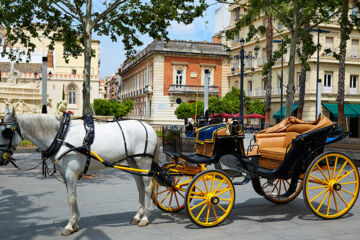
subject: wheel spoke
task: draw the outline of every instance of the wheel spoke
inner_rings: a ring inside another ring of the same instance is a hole
[[[279,187],[277,195],[279,196],[281,192],[281,180],[280,179],[278,180],[280,184],[279,183]]]
[[[335,176],[335,180],[337,180],[340,174],[346,165],[347,164],[347,160],[345,160],[345,161],[338,173],[336,177]]]
[[[218,192],[217,191],[221,185],[222,185],[225,180],[226,179],[222,179],[220,183],[219,183],[217,187],[214,191],[214,192]]]
[[[337,165],[338,157],[340,156],[337,155],[335,160],[333,174],[332,178],[334,179]]]
[[[167,191],[171,191],[168,189],[166,189],[160,192],[156,194],[159,195]]]
[[[283,182],[285,193],[287,192],[286,183],[285,185],[285,180],[281,181]]]
[[[164,202],[171,192],[169,191],[168,193],[160,203],[162,204]]]
[[[217,196],[216,197],[230,190],[232,188],[229,187],[227,188],[221,190],[223,191],[221,191],[215,195],[213,196]]]
[[[357,184],[357,182],[347,182],[345,183],[341,183],[341,185],[346,185],[353,184]]]
[[[319,166],[320,165],[316,164],[317,167],[325,178],[327,182],[328,180],[329,182],[329,180],[325,174]],[[329,173],[330,174],[330,171],[328,167]],[[330,176],[331,176],[332,175],[330,175]]]
[[[338,205],[336,199],[334,191],[332,191],[332,193],[335,205],[337,212],[338,214],[339,212]]]
[[[326,215],[329,215],[329,211],[331,202],[331,192],[330,192],[328,200],[327,212]]]
[[[215,209],[213,204],[211,204],[211,206],[213,210],[216,220],[218,221],[218,217]]]
[[[347,203],[338,191],[335,191],[337,194],[339,196],[346,206],[347,208],[348,206],[348,204]]]
[[[215,205],[218,206],[222,211],[226,213],[226,210],[219,204]]]
[[[208,206],[207,211],[206,219],[206,223],[208,223],[209,216],[210,210],[210,204],[206,205]]]
[[[190,208],[190,210],[192,210],[204,204],[205,202],[206,204],[206,200],[203,201],[196,205]]]
[[[311,182],[320,184],[324,185],[328,184],[326,182],[318,178],[311,175],[309,176],[319,181],[321,183],[319,183],[315,181],[311,181]]]
[[[178,207],[180,207],[180,205],[177,197],[177,193],[175,193],[175,199]]]
[[[354,196],[354,194],[344,189],[342,189],[340,190],[352,196]]]
[[[309,201],[311,202],[318,198],[320,196],[326,191],[329,190],[327,188],[325,189],[312,199]]]
[[[211,193],[213,190],[215,179],[215,175],[214,173],[212,180],[211,189]]]
[[[198,220],[201,215],[206,207],[208,205],[206,204],[205,204],[199,213],[196,218]]]
[[[181,195],[181,197],[185,199],[184,195],[180,192],[179,193],[178,191],[179,195]]]
[[[205,177],[203,177],[203,181],[205,186],[206,192],[207,194],[209,191],[206,181]]]
[[[329,191],[328,191],[323,198],[317,209],[318,212],[321,207],[326,198],[329,193]]]
[[[343,175],[338,179],[337,178],[336,182],[339,182],[350,174],[351,173],[355,171],[353,170],[350,171]]]
[[[329,179],[331,179],[330,166],[329,165],[328,158],[326,155],[326,162],[329,176]],[[323,171],[321,170],[320,170],[321,172]],[[327,181],[329,181],[328,178]]]
[[[205,197],[199,196],[191,196],[192,199],[207,199]]]
[[[309,187],[308,190],[314,189],[325,188],[329,188],[326,186],[317,186],[315,187]]]
[[[168,204],[169,208],[170,208],[172,201],[172,199],[174,194],[175,193],[171,192],[170,201],[169,202],[169,206]]]
[[[227,201],[231,202],[233,200],[229,199],[225,199],[219,198],[219,200],[223,201]]]
[[[193,195],[199,196],[203,196],[206,195],[199,192],[190,191],[190,194]]]
[[[274,191],[277,187],[277,185],[279,181],[279,178],[274,185],[273,189],[272,190],[273,193]]]
[[[194,185],[202,194],[206,195],[205,192],[196,185]]]

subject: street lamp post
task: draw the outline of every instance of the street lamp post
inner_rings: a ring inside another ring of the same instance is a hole
[[[329,33],[331,32],[327,30],[323,30],[319,28],[315,29],[312,29],[311,31],[319,33],[317,35],[317,76],[316,97],[316,109],[315,118],[316,120],[319,116],[321,107],[321,79],[319,79],[319,54],[320,46],[319,48],[320,33]]]
[[[240,102],[239,121],[242,126],[244,122],[243,120],[244,116],[243,110],[244,102],[244,66],[245,52],[244,48],[245,40],[242,38],[241,37],[240,44],[241,47],[240,52]],[[256,58],[258,54],[259,48],[258,46],[255,46],[254,50],[255,54],[255,58]],[[235,68],[232,68],[232,73],[234,76],[235,70]],[[227,49],[227,51],[230,51],[230,49]]]
[[[282,120],[283,112],[283,53],[281,56],[281,69],[280,86],[280,121]],[[280,40],[273,40],[274,43],[281,43],[281,45],[283,44],[283,40],[282,39]]]

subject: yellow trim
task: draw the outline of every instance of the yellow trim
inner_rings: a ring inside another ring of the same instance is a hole
[[[203,141],[198,139],[199,133],[200,130],[207,127],[220,125],[224,123],[217,123],[219,124],[214,124],[201,127],[202,128],[197,129],[196,139],[196,143],[202,144],[207,143],[212,143],[215,141],[213,140],[215,133],[219,130],[220,130],[224,128],[226,128],[226,126],[219,128],[214,131],[213,131],[212,135],[212,139],[210,140],[205,140]]]
[[[113,166],[113,168],[121,170],[131,171],[133,172],[148,173],[151,171],[147,170],[146,170],[134,168],[122,166],[115,166],[117,165]],[[91,154],[96,157],[96,159],[102,163],[104,162],[104,160],[94,152],[92,151],[90,151]]]
[[[233,185],[231,181],[227,176],[220,172],[216,171],[208,171],[200,174],[195,181],[190,184],[188,191],[186,201],[187,210],[192,220],[198,225],[206,227],[212,227],[217,225],[224,221],[231,211],[233,207],[235,200],[235,191]],[[231,195],[224,198],[216,197],[226,192]],[[214,182],[217,182],[218,185],[215,190],[213,190]],[[226,184],[225,188],[221,188],[218,192],[219,187],[224,183]],[[212,202],[213,198],[216,198],[218,202],[215,204]],[[196,209],[203,205],[200,212]],[[199,203],[195,201],[201,199],[205,199]],[[209,218],[211,213],[215,218]],[[206,189],[200,189],[204,185]],[[221,204],[228,205],[225,207],[221,205]],[[216,208],[221,209],[216,212]],[[205,209],[206,214],[203,214]],[[211,188],[207,187],[211,185]],[[200,186],[196,185],[200,184]]]
[[[312,164],[310,169],[306,175],[305,184],[305,200],[307,204],[316,215],[327,219],[331,219],[338,218],[342,216],[348,212],[355,203],[359,193],[359,174],[357,169],[353,162],[349,158],[342,154],[338,153],[330,153],[325,155]],[[352,193],[342,188],[341,191],[346,193],[351,196],[351,200],[348,204],[342,196],[341,196],[340,192],[334,189],[334,184],[338,184],[345,185],[354,184],[354,192]],[[311,175],[312,173],[316,172],[320,162],[325,160],[326,165],[321,166],[322,169],[327,168],[328,175],[326,177],[326,173],[321,170],[321,174],[323,179],[319,179]],[[355,181],[341,183],[341,179],[342,180],[351,174],[352,172],[355,179]],[[309,195],[310,191],[316,189],[320,189],[323,188],[325,189],[319,193],[315,192],[316,196],[311,199]],[[328,205],[324,213],[320,211],[323,203],[328,196]],[[321,201],[318,205],[314,205],[313,201],[319,197],[323,194],[323,197]],[[339,157],[344,160],[341,169],[337,169],[338,161]],[[329,165],[328,158],[330,157],[335,157],[335,162],[333,166]],[[329,213],[330,206],[333,202],[336,210],[336,213]],[[336,198],[336,194],[341,200],[345,206],[339,206]],[[346,165],[350,166],[351,170],[347,170],[344,175],[340,175],[343,171]],[[323,186],[318,186],[310,187],[308,183],[315,183]],[[319,181],[314,181],[309,178],[311,177]],[[338,172],[335,177],[335,171],[338,170]]]

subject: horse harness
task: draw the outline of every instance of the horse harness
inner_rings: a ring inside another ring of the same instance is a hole
[[[63,144],[69,148],[69,149],[60,155],[54,163],[55,166],[63,157],[69,153],[74,151],[78,152],[87,156],[87,160],[83,171],[80,177],[86,174],[89,168],[90,164],[92,158],[95,159],[97,158],[91,154],[91,146],[93,143],[95,135],[95,131],[94,120],[92,115],[87,115],[83,116],[84,126],[86,133],[83,142],[82,146],[77,147],[69,143],[64,141],[65,136],[69,128],[70,120],[70,114],[64,113],[63,117],[60,123],[60,127],[52,143],[49,148],[42,153],[43,160],[45,160],[51,156],[56,154],[59,150],[62,145]],[[115,162],[111,162],[105,161],[101,163],[107,167],[114,167],[116,164],[129,158],[137,157],[142,156],[147,156],[154,157],[154,154],[147,154],[148,136],[148,132],[145,126],[142,122],[138,121],[144,128],[146,133],[146,139],[145,143],[144,152],[139,154],[135,154],[129,155],[128,153],[127,144],[124,132],[122,127],[117,119],[115,117],[113,121],[105,121],[108,122],[116,122],[120,128],[123,138],[126,156],[123,158]]]
[[[16,148],[13,144],[13,141],[15,134],[16,131],[22,139],[23,139],[23,137],[19,126],[17,122],[11,123],[13,122],[5,122],[1,121],[0,124],[1,125],[5,126],[5,129],[1,131],[2,136],[6,139],[9,139],[9,143],[7,144],[2,144],[0,145],[0,149],[3,153],[3,159],[5,160],[9,160],[9,162],[13,164],[16,168],[17,167],[15,163],[13,161],[12,162],[11,155],[15,152]],[[5,161],[4,164],[6,164]]]

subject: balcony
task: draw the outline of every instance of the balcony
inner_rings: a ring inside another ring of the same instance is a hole
[[[354,88],[350,87],[349,92],[349,94],[358,94],[357,88],[356,87]]]
[[[350,49],[352,50],[347,50],[347,54],[346,52],[347,57],[352,58],[360,58],[360,56],[358,50]]]
[[[174,84],[169,86],[169,93],[172,94],[196,94],[198,93],[202,95],[204,94],[204,86],[190,85],[178,85]],[[219,93],[219,87],[217,86],[209,86],[209,95],[218,95]]]
[[[144,92],[144,93],[148,94],[153,92],[152,86],[151,85],[147,85],[146,87],[145,85]]]

